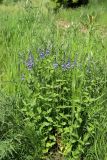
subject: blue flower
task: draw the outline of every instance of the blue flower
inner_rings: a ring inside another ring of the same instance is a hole
[[[54,69],[58,68],[58,66],[59,66],[57,62],[56,58],[55,56],[53,65]]]
[[[43,51],[41,52],[40,53],[40,58],[43,59],[45,58],[45,55]]]
[[[58,63],[54,63],[53,66],[54,68],[58,68]]]
[[[30,51],[28,58],[26,65],[27,65],[28,70],[31,70],[34,66],[34,58],[31,52]]]
[[[53,64],[54,69],[58,68],[59,65],[58,64],[56,60],[56,56],[54,61],[55,61]]]
[[[66,69],[70,69],[71,68],[71,64],[69,59],[68,62],[66,64]]]
[[[71,64],[69,58],[67,62],[63,62],[65,63],[61,65],[63,70],[66,70],[71,68]]]
[[[71,66],[71,68],[77,67],[77,62],[78,54],[75,54],[74,60]]]
[[[25,75],[23,73],[21,76],[21,80],[24,81],[25,79]]]
[[[63,70],[66,70],[66,63],[65,63],[61,65]]]
[[[46,55],[49,55],[50,54],[50,50],[46,49]]]

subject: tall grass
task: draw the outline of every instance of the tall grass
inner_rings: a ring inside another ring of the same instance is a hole
[[[106,104],[106,65],[106,47],[101,35],[99,33],[99,27],[97,18],[97,14],[100,14],[101,8],[97,11],[93,12],[93,8],[89,6],[85,8],[76,9],[77,11],[60,9],[56,15],[53,10],[49,8],[48,3],[32,4],[27,5],[23,3],[17,5],[5,6],[1,5],[0,18],[1,27],[0,30],[0,47],[1,51],[0,56],[0,81],[1,79],[0,88],[0,138],[0,159],[7,160],[13,159],[18,160],[60,159],[75,160],[106,160],[107,152],[106,135],[107,131]]]

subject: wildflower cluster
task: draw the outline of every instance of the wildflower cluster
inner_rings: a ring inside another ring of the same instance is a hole
[[[77,66],[77,53],[75,56],[74,61],[71,61],[70,55],[68,58],[64,53],[63,61],[63,63],[61,59],[59,62],[58,58],[59,57],[53,54],[53,56],[50,48],[49,50],[48,48],[46,49],[38,49],[37,54],[38,55],[35,55],[37,57],[36,62],[35,64],[35,60],[34,54],[30,51],[29,50],[28,57],[25,61],[25,59],[22,59],[23,63],[26,67],[28,71],[30,71],[34,69],[36,67],[33,67],[38,65],[37,61],[38,62],[40,62],[42,59],[42,62],[48,59],[48,58],[52,58],[53,59],[52,57],[55,56],[54,58],[54,62],[53,60],[51,60],[53,68],[54,70],[55,68],[55,70],[59,68],[60,69],[63,71],[66,71],[72,69]],[[23,73],[21,73],[21,76],[22,82],[25,78],[25,74]],[[21,57],[20,58],[21,60]],[[20,61],[19,62],[20,64]]]
[[[53,65],[54,69],[58,68],[58,67],[62,68],[63,72],[64,71],[71,69],[72,69],[77,66],[77,59],[75,57],[74,62],[71,63],[71,59],[69,57],[67,61],[66,60],[66,56],[64,54],[64,61],[63,59],[64,63],[62,63],[59,65],[56,60],[56,57],[54,62]]]
[[[49,49],[43,50],[45,49],[41,50],[43,49],[38,49],[39,57],[40,59],[44,59],[46,56],[50,55],[50,50]]]

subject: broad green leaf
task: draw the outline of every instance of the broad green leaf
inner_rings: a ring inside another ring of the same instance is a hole
[[[63,155],[64,154],[66,156],[71,152],[72,146],[72,145],[68,143],[65,147]]]
[[[48,122],[53,122],[52,118],[50,117],[44,117],[46,118]]]
[[[56,141],[56,139],[54,135],[49,135],[49,139],[55,141]]]
[[[37,107],[37,110],[40,115],[42,111],[41,108],[41,107]]]
[[[48,148],[52,147],[55,143],[56,142],[47,142],[46,145],[47,149]]]

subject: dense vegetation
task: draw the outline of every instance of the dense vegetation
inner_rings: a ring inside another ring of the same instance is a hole
[[[54,12],[54,3],[45,1],[44,2],[37,0],[39,1],[21,1],[15,4],[6,2],[0,6],[0,88],[0,159],[5,160],[59,160],[107,160],[107,107],[106,109],[107,91],[107,48],[106,44],[107,40],[106,36],[107,32],[106,28],[107,24],[105,20],[106,18],[106,2],[100,3],[95,2],[87,4],[88,6],[79,8],[75,10],[67,10],[62,8],[61,7],[57,13]],[[94,10],[95,4],[96,6],[96,10]]]
[[[82,5],[85,5],[89,3],[89,0],[52,0],[54,1],[60,5],[60,6],[63,5],[65,7],[78,7]]]

